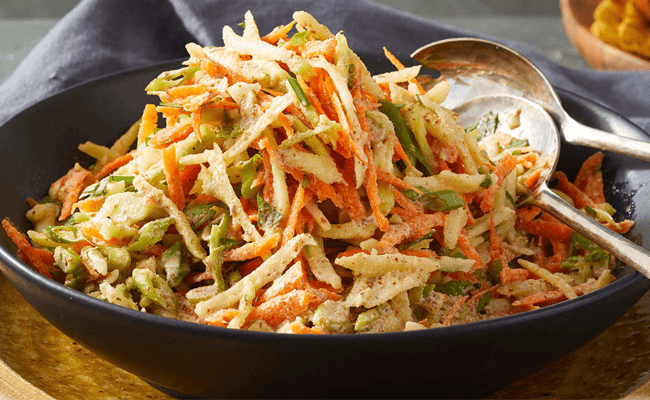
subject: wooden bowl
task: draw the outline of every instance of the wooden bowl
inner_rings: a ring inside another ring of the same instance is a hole
[[[594,11],[601,0],[560,0],[560,4],[563,22],[567,36],[574,47],[583,57],[589,65],[596,69],[619,70],[650,70],[650,60],[622,50],[605,42],[591,34],[590,27],[593,22],[593,15]]]

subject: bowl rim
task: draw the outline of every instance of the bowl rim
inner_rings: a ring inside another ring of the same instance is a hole
[[[8,249],[0,244],[0,263],[22,278],[59,298],[75,302],[87,302],[89,310],[105,314],[110,314],[134,324],[144,323],[161,330],[181,331],[185,334],[197,335],[207,337],[216,335],[227,340],[239,340],[246,339],[250,341],[275,339],[278,343],[304,341],[311,343],[332,339],[336,343],[355,343],[359,341],[370,344],[390,340],[411,340],[417,338],[435,339],[436,337],[452,335],[456,336],[497,328],[501,329],[524,324],[533,320],[539,320],[567,313],[576,308],[586,307],[601,300],[639,284],[645,284],[644,292],[650,288],[650,281],[640,273],[633,270],[604,287],[576,298],[533,310],[496,318],[432,329],[395,332],[386,332],[370,335],[350,335],[342,334],[320,335],[286,335],[273,332],[261,332],[231,329],[175,319],[133,310],[98,299],[65,286],[44,276],[21,261]],[[128,75],[168,67],[186,60],[185,57],[111,73],[79,83],[55,93],[23,109],[0,126],[0,132],[8,124],[30,110],[57,97],[106,81]],[[625,124],[637,129],[649,137],[649,134],[625,117],[601,104],[570,91],[555,87],[559,94],[576,97],[584,104],[600,109],[622,120]]]

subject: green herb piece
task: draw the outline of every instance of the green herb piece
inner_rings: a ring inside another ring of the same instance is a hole
[[[464,199],[456,192],[452,190],[444,190],[440,191],[426,193],[420,196],[419,199],[427,209],[438,212],[447,211],[463,207],[465,203]]]
[[[85,240],[81,232],[74,226],[70,226],[63,225],[59,226],[52,226],[48,227],[43,230],[43,234],[49,239],[55,242],[63,244],[67,244],[76,243]]]
[[[166,274],[166,280],[170,287],[176,287],[185,277],[190,271],[189,259],[184,252],[180,242],[176,242],[161,255],[161,261]]]
[[[183,84],[192,79],[196,73],[200,68],[193,66],[189,66],[184,68],[172,71],[164,72],[146,86],[144,91],[163,91]]]
[[[526,147],[529,146],[529,141],[526,139],[515,138],[508,144],[506,148],[522,147]]]
[[[452,280],[442,284],[436,285],[434,289],[436,292],[440,292],[451,296],[455,296],[462,295],[464,290],[465,289],[473,285],[468,281],[464,281]]]
[[[464,259],[468,259],[468,257],[463,254],[463,253],[459,251],[460,252],[453,253],[455,254],[450,255],[450,257]]]
[[[145,268],[135,268],[132,273],[132,277],[134,278],[136,288],[141,292],[142,296],[152,301],[167,310],[174,310],[176,307],[175,296],[171,288],[163,278],[150,270]]]
[[[210,220],[216,215],[216,211],[212,208],[219,203],[205,203],[207,204],[188,205],[183,211],[187,218],[191,228],[194,230],[197,230]]]
[[[591,207],[589,205],[585,205],[584,208],[585,212],[590,216],[594,217],[598,217],[598,213]]]
[[[61,246],[55,248],[54,253],[54,265],[61,269],[64,273],[76,275],[84,271],[80,257],[74,250]]]
[[[308,188],[309,184],[309,180],[307,176],[306,175],[302,177],[301,185],[304,189]]]
[[[418,160],[427,170],[429,174],[433,174],[433,170],[426,160],[420,148],[417,146],[413,132],[409,128],[401,114],[398,106],[388,100],[380,99],[380,105],[379,110],[387,116],[393,124],[395,131],[397,137],[408,157],[412,165],[415,165]]]
[[[489,174],[484,175],[486,176],[485,179],[481,182],[480,186],[486,189],[490,187],[492,184],[493,183],[491,178]]]
[[[502,263],[500,259],[495,259],[490,265],[489,270],[489,274],[490,280],[494,286],[495,285],[501,283],[501,279],[500,274],[503,268],[503,267]]]
[[[576,263],[579,261],[578,256],[571,256],[566,259],[561,263],[561,267],[565,269],[573,269],[576,267]]]
[[[290,40],[290,44],[297,47],[300,46],[308,41],[311,35],[311,31],[303,31],[295,34],[294,34]]]
[[[215,131],[215,137],[218,138],[230,138],[230,139],[239,137],[242,133],[243,131],[240,126],[232,125],[227,125],[229,126],[224,126]]]
[[[484,310],[484,309],[492,299],[491,293],[492,292],[488,291],[480,298],[478,303],[477,310],[475,310],[479,313]]]
[[[510,153],[514,156],[517,156],[521,154],[521,150],[515,150]]]
[[[261,227],[270,227],[276,225],[282,218],[282,214],[265,201],[258,193],[257,197],[258,215],[258,225]]]
[[[466,128],[466,132],[470,132],[474,130],[478,130],[477,142],[494,133],[496,129],[498,122],[498,115],[490,111],[481,118],[477,124],[471,126]]]
[[[516,202],[515,200],[510,193],[506,190],[505,193],[506,198],[511,202],[513,206],[516,206]]]
[[[162,239],[166,231],[173,222],[173,218],[163,218],[148,222],[142,226],[127,248],[130,251],[142,251],[151,247]]]
[[[296,94],[297,97],[300,103],[303,107],[308,107],[312,105],[302,88],[295,77],[289,77],[288,80],[290,85]]]
[[[255,173],[263,163],[262,158],[258,152],[254,156],[243,165],[241,174],[242,178],[241,189],[242,196],[248,199],[255,197],[259,191],[259,187],[253,188],[251,186],[255,178]]]

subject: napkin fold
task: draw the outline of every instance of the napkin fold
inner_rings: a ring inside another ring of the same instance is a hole
[[[203,45],[222,45],[222,26],[227,25],[234,27],[243,20],[245,11],[251,10],[262,34],[269,32],[276,26],[290,21],[295,10],[306,10],[334,32],[344,30],[351,48],[367,62],[388,66],[382,51],[384,45],[400,59],[407,60],[412,51],[432,41],[459,36],[483,37],[508,45],[527,57],[546,74],[552,84],[597,102],[628,118],[650,133],[650,72],[575,70],[557,65],[546,59],[531,46],[518,42],[500,40],[446,25],[366,0],[249,0],[243,1],[221,0],[83,0],[49,32],[0,86],[0,125],[27,107],[61,90],[107,74],[187,56],[184,45],[190,41]]]

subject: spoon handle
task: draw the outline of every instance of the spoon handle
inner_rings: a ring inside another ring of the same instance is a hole
[[[544,183],[541,188],[531,198],[532,203],[555,216],[579,233],[613,255],[619,260],[628,265],[650,279],[650,252],[600,224],[579,211],[550,190]]]
[[[646,161],[650,161],[650,142],[643,141],[624,137],[586,126],[568,116],[561,122],[561,129],[565,141],[569,143],[621,154],[634,158]]]

